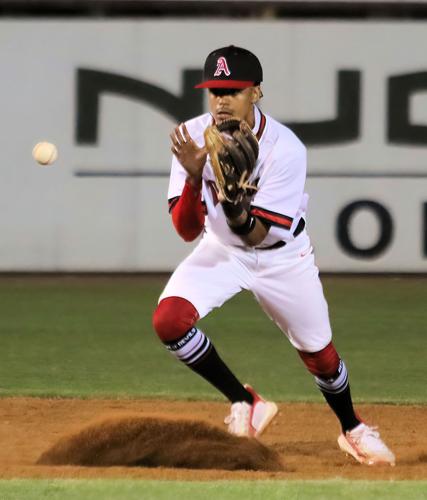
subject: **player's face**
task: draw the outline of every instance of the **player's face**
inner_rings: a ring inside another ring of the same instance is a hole
[[[260,86],[243,89],[209,89],[209,109],[214,118],[216,123],[220,123],[231,118],[236,118],[246,120],[253,127],[253,105],[260,99]]]

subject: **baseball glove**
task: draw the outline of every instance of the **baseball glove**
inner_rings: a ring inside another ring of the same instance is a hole
[[[252,190],[256,190],[255,186],[249,184],[249,178],[254,169],[259,151],[258,141],[248,125],[244,120],[232,119],[223,122],[217,126],[213,125],[207,128],[204,134],[206,146],[210,157],[216,181],[216,184],[221,200],[236,204],[242,201],[245,196]]]

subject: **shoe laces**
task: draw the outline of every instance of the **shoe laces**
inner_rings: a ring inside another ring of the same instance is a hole
[[[364,424],[360,431],[356,433],[354,433],[353,439],[358,442],[363,438],[370,438],[379,439],[380,435],[378,431],[378,427],[376,426],[371,427],[365,424]]]
[[[351,436],[355,443],[360,446],[363,441],[369,448],[377,450],[381,452],[391,452],[382,440],[381,441],[380,434],[378,431],[378,427],[371,427],[365,424],[364,424],[361,429],[355,432]]]
[[[230,430],[233,431],[237,427],[243,423],[245,427],[248,427],[249,425],[250,412],[251,408],[249,404],[242,402],[239,402],[232,404],[230,414],[224,419],[224,423],[228,425]]]

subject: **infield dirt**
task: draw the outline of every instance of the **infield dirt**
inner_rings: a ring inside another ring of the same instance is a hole
[[[339,450],[336,443],[339,430],[336,420],[327,407],[321,404],[283,403],[279,405],[280,413],[260,441],[279,453],[284,465],[284,471],[274,472],[233,471],[163,467],[136,467],[52,466],[35,464],[40,456],[63,437],[80,431],[89,424],[105,419],[119,419],[131,414],[146,417],[173,419],[199,420],[221,428],[222,422],[229,409],[228,404],[213,402],[193,402],[154,400],[95,400],[16,398],[0,399],[0,477],[65,478],[126,478],[201,480],[236,479],[321,479],[342,477],[356,479],[427,479],[427,435],[425,423],[427,419],[427,406],[357,405],[358,411],[368,423],[378,425],[385,441],[395,453],[397,458],[397,467],[383,466],[369,467],[360,465]]]

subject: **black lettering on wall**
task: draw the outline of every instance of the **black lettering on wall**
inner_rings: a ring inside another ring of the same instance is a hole
[[[393,76],[388,79],[388,100],[387,115],[388,129],[387,134],[389,142],[397,144],[423,145],[427,145],[427,125],[415,125],[410,123],[410,99],[413,94],[419,91],[423,90],[427,92],[427,72],[419,72],[415,73]]]
[[[300,122],[284,123],[290,128],[300,137],[305,144],[310,145],[319,145],[336,144],[355,140],[359,138],[360,133],[361,79],[361,75],[360,71],[354,70],[340,70],[337,74],[336,109],[336,117],[330,120],[307,122]]]
[[[183,91],[181,96],[177,96],[158,86],[136,79],[110,72],[79,68],[77,72],[76,125],[75,135],[77,144],[96,144],[98,137],[98,128],[100,108],[100,99],[102,94],[114,94],[148,103],[157,109],[167,114],[180,122],[203,113],[203,92],[198,89],[194,89],[194,85],[202,80],[202,69],[183,70]],[[360,71],[352,70],[340,70],[337,74],[337,91],[336,118],[329,120],[306,122],[294,122],[286,124],[296,132],[307,145],[334,144],[345,142],[357,139],[360,134]]]
[[[376,257],[383,253],[390,244],[393,237],[393,222],[390,214],[384,206],[377,202],[370,200],[358,200],[345,206],[339,214],[337,221],[336,234],[338,241],[342,249],[351,256],[367,259]],[[352,217],[360,210],[366,210],[370,210],[378,219],[380,226],[380,234],[377,242],[367,248],[361,248],[356,246],[351,239],[350,234],[350,222]]]
[[[178,122],[184,121],[203,112],[203,93],[193,88],[202,78],[202,70],[183,70],[183,92],[181,96],[176,96],[160,87],[146,82],[114,73],[81,68],[77,72],[76,127],[75,135],[77,144],[96,144],[98,139],[98,129],[100,98],[102,94],[115,94],[147,103],[172,117]]]

